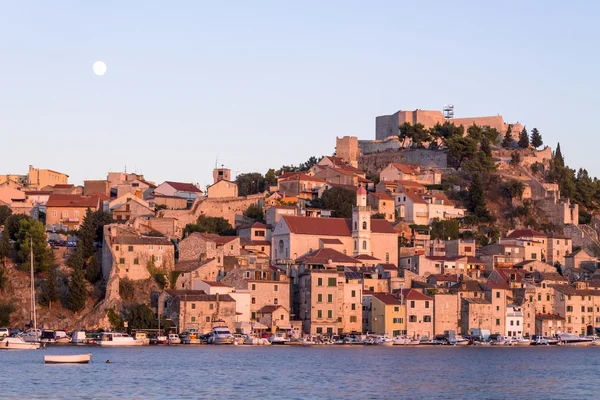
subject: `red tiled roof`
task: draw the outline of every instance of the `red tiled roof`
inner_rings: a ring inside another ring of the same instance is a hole
[[[415,181],[405,180],[397,180],[392,183],[394,183],[404,186],[410,186],[414,187],[425,188],[425,186]]]
[[[374,192],[376,193],[371,193],[371,195],[381,200],[387,200],[391,201],[393,200],[388,194],[384,193],[380,193]]]
[[[372,297],[377,299],[383,303],[387,305],[402,305],[398,298],[390,294],[384,293],[374,293],[373,292]]]
[[[484,265],[485,263],[480,259],[476,257],[470,256],[467,257],[467,262],[470,264]]]
[[[402,297],[406,300],[432,300],[434,299],[430,297],[417,290],[410,288],[412,289],[402,289],[401,291]]]
[[[382,263],[378,265],[383,268],[383,269],[387,271],[390,270],[398,270],[398,268],[395,264],[387,263]]]
[[[356,264],[360,264],[360,262],[351,257],[344,254],[336,250],[329,248],[322,248],[309,253],[304,255],[300,257],[296,260],[297,263],[312,264],[328,264],[329,260],[336,263]]]
[[[538,237],[545,238],[549,236],[545,234],[531,229],[519,229],[521,230],[516,230],[507,235],[507,238],[514,238],[533,237]]]
[[[259,308],[258,313],[264,314],[268,314],[272,313],[281,307],[285,308],[281,305],[265,305],[267,306],[263,306],[260,310]]]
[[[204,283],[210,286],[219,287],[230,287],[232,286],[219,282],[213,281],[209,281],[203,280]]]
[[[326,244],[343,244],[339,239],[323,238],[318,239],[323,243]]]
[[[55,189],[73,189],[74,187],[74,185],[72,184],[56,184],[52,186]]]
[[[296,216],[291,216],[285,215],[281,217],[286,223],[292,233],[323,236],[351,236],[352,232],[351,226],[352,220],[340,218],[319,218]],[[397,234],[389,222],[382,219],[371,219],[371,233],[386,233]]]
[[[426,201],[418,194],[414,192],[405,192],[400,196],[405,196],[411,200],[412,200],[413,203],[426,204]]]
[[[310,176],[304,173],[295,173],[285,177],[287,178],[280,179],[280,182],[288,181],[292,181],[296,180],[301,181],[308,181],[320,183],[325,183],[325,180],[312,176]]]
[[[60,207],[93,208],[99,208],[100,199],[98,195],[85,196],[73,194],[51,194],[48,199],[47,203],[47,207]]]
[[[489,280],[483,285],[486,287],[490,289],[502,289],[506,290],[510,289],[510,288],[506,282],[499,282],[489,281]]]
[[[198,193],[202,191],[191,183],[185,183],[169,181],[165,181],[164,183],[169,185],[178,191],[182,191]]]
[[[266,224],[258,222],[254,222],[254,223],[247,224],[240,227],[237,229],[259,228],[263,228],[266,229]]]
[[[459,278],[457,274],[435,274],[430,276],[434,277],[438,282],[442,281],[449,282],[459,282]]]
[[[415,174],[419,172],[419,166],[415,165],[408,164],[392,163],[393,166],[399,170],[404,173],[411,174]]]
[[[367,254],[363,254],[353,257],[358,260],[364,260],[376,261],[380,260],[376,258]]]

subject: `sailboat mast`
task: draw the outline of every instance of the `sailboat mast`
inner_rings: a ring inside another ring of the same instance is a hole
[[[31,295],[33,315],[34,329],[34,334],[36,334],[37,328],[37,320],[35,302],[35,284],[34,280],[33,257],[33,241],[31,236],[30,241],[30,262],[31,284]]]

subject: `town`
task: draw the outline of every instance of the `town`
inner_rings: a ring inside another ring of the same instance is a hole
[[[25,331],[38,328],[50,331],[157,332],[169,332],[190,344],[203,335],[219,338],[219,329],[248,339],[243,343],[258,343],[261,338],[308,343],[323,342],[417,344],[445,343],[548,344],[594,344],[600,327],[599,217],[600,185],[582,169],[577,172],[566,166],[560,147],[543,146],[541,133],[518,122],[506,123],[502,116],[455,118],[452,105],[440,111],[401,111],[376,118],[374,140],[345,136],[336,138],[334,155],[316,156],[299,165],[234,175],[228,167],[215,165],[212,184],[204,188],[178,180],[159,182],[136,172],[113,172],[78,185],[69,182],[69,173],[29,166],[27,173],[0,175],[0,258],[0,325]]]

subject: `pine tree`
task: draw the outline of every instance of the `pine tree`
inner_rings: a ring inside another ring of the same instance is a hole
[[[564,159],[561,152],[560,143],[557,143],[557,147],[554,153],[553,160],[553,162],[556,168],[563,170],[565,165],[564,163]]]
[[[503,148],[508,149],[512,147],[514,141],[512,135],[510,131],[510,125],[509,127],[509,131],[508,129],[501,144]]]
[[[525,149],[529,147],[529,136],[527,131],[525,127],[524,126],[519,136],[518,146],[524,149]]]
[[[480,176],[477,174],[473,176],[472,181],[469,187],[468,202],[468,208],[473,214],[479,218],[485,219],[489,217],[489,212],[487,208],[485,200],[483,184]]]
[[[10,256],[10,252],[11,248],[10,240],[8,232],[6,230],[2,232],[0,239],[0,261],[2,261],[3,265],[5,264],[5,260]]]
[[[42,290],[40,294],[40,304],[48,306],[48,308],[52,308],[52,303],[58,301],[60,294],[58,288],[57,276],[56,271],[56,266],[51,266],[48,272],[48,275],[43,285]]]
[[[531,142],[532,147],[536,148],[536,149],[543,145],[543,142],[542,137],[537,128],[533,128],[530,139],[530,144]]]
[[[69,308],[73,311],[77,312],[83,309],[85,305],[88,295],[84,280],[84,276],[83,271],[79,268],[75,268],[72,273],[68,288],[69,290],[67,299]]]

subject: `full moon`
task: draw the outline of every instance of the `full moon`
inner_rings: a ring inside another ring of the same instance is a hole
[[[93,71],[96,75],[100,76],[104,75],[107,69],[107,67],[105,63],[101,61],[98,61],[93,64]]]

